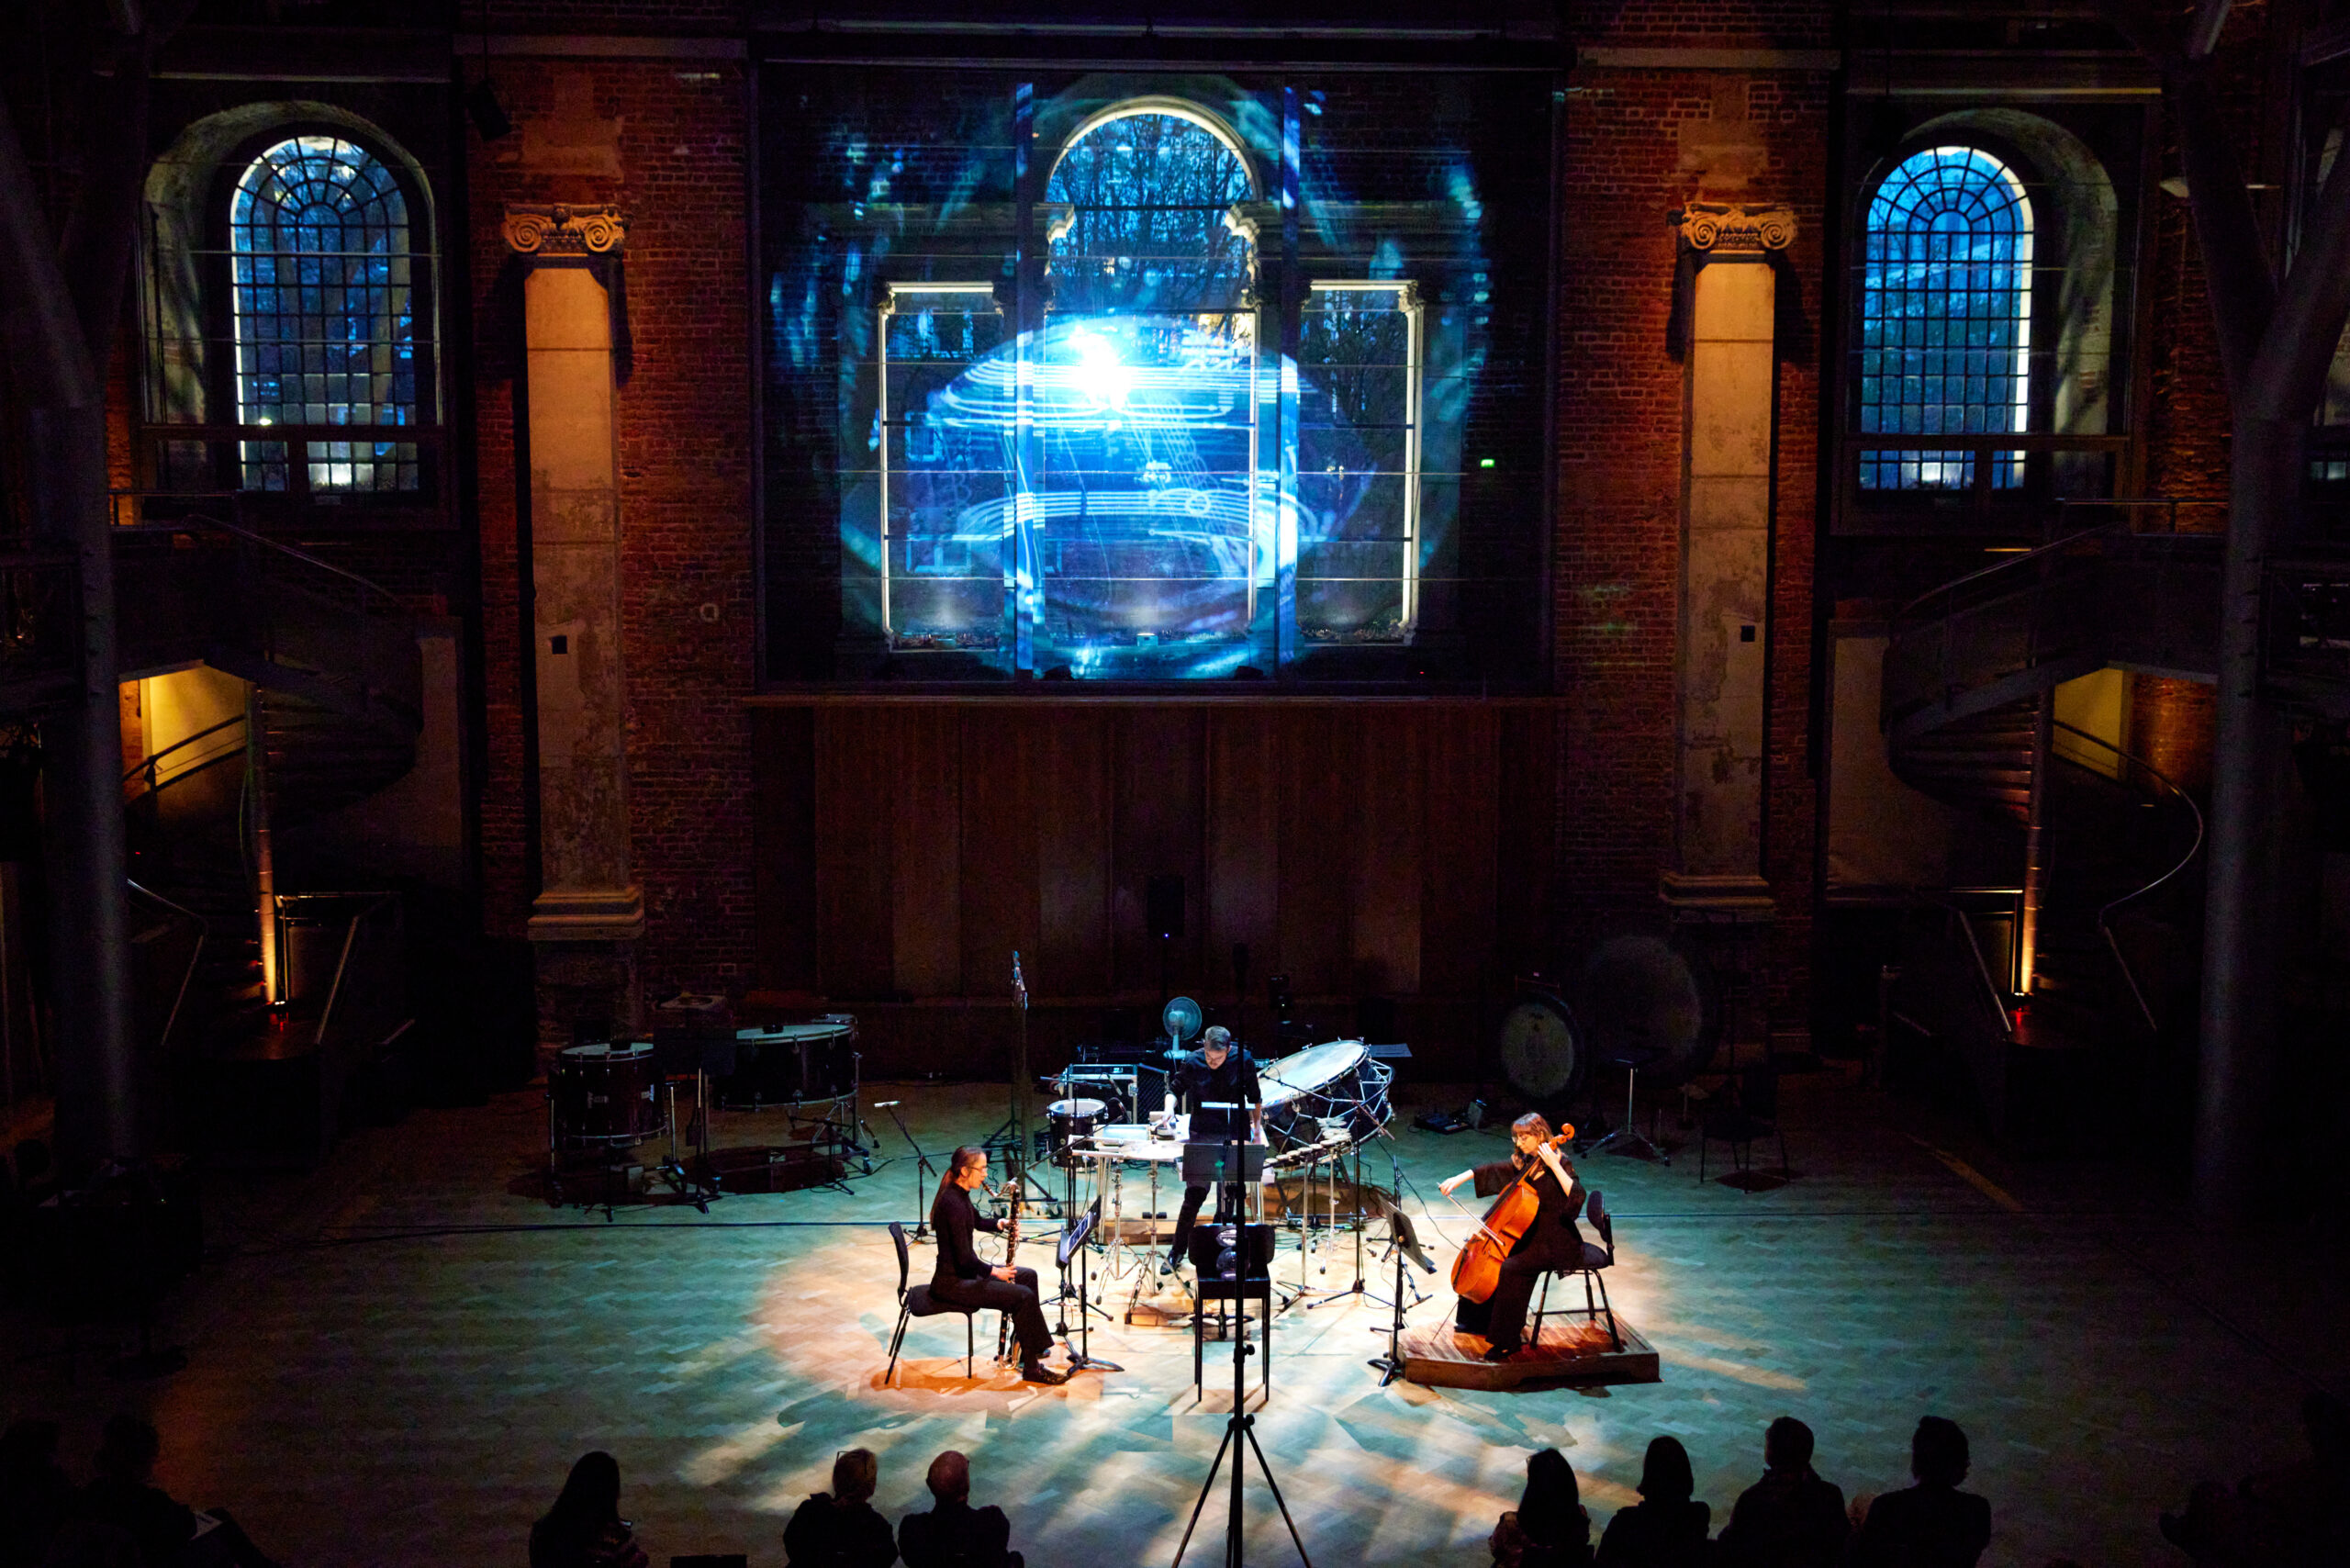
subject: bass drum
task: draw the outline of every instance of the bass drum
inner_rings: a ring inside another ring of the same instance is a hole
[[[1526,1100],[1540,1107],[1565,1103],[1581,1090],[1588,1063],[1580,1031],[1564,1000],[1552,992],[1529,991],[1522,994],[1505,1014],[1498,1033],[1498,1053],[1506,1081]]]

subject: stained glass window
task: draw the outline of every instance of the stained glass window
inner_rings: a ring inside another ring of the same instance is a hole
[[[406,197],[388,168],[362,146],[332,135],[300,135],[278,142],[256,157],[235,184],[229,218],[239,421],[248,425],[413,427],[419,408],[408,212]],[[410,442],[359,437],[242,442],[243,484],[249,488],[285,491],[297,463],[312,491],[413,490],[419,487],[418,448]]]
[[[1886,176],[1868,207],[1862,300],[1859,425],[1861,433],[1975,435],[2023,431],[2029,417],[2033,219],[2030,202],[2014,171],[1979,149],[1947,145],[1913,153]],[[1970,451],[1863,450],[1859,483],[1869,490],[1969,488],[1975,480],[1975,458]],[[1992,487],[2010,489],[2022,484],[2024,463],[2020,450],[1993,453]]]

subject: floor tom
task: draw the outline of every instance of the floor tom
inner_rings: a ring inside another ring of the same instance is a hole
[[[652,1042],[581,1043],[558,1051],[549,1074],[548,1095],[553,1106],[553,1135],[559,1149],[623,1149],[659,1135],[665,1125]]]

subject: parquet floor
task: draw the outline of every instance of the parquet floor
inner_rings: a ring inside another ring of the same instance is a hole
[[[971,1452],[981,1499],[1002,1501],[1037,1568],[1168,1562],[1222,1434],[1229,1388],[1193,1399],[1185,1332],[1097,1323],[1094,1350],[1128,1370],[1038,1392],[1001,1372],[965,1380],[955,1318],[914,1325],[901,1387],[882,1387],[895,1267],[882,1222],[912,1215],[915,1182],[901,1160],[836,1192],[727,1198],[705,1218],[686,1206],[555,1211],[532,1194],[543,1114],[534,1092],[352,1137],[317,1173],[213,1179],[207,1236],[219,1255],[167,1305],[165,1335],[192,1352],[187,1372],[154,1384],[112,1383],[106,1331],[9,1316],[0,1416],[60,1416],[77,1467],[114,1407],[150,1409],[165,1435],[162,1481],[180,1496],[230,1505],[262,1542],[293,1564],[521,1564],[527,1530],[579,1451],[606,1447],[622,1462],[626,1508],[652,1555],[738,1550],[774,1568],[783,1521],[847,1446],[879,1451],[885,1513],[920,1506],[922,1468],[944,1446]],[[1660,1385],[1511,1394],[1376,1386],[1378,1305],[1350,1301],[1278,1319],[1272,1394],[1257,1427],[1316,1563],[1482,1564],[1494,1516],[1513,1503],[1531,1449],[1564,1449],[1597,1522],[1633,1498],[1643,1446],[1660,1432],[1684,1440],[1718,1519],[1759,1472],[1761,1428],[1785,1412],[1814,1426],[1821,1472],[1852,1493],[1904,1484],[1908,1430],[1928,1411],[1964,1424],[1997,1526],[1988,1563],[2174,1563],[2153,1522],[2195,1482],[2293,1456],[2293,1408],[2312,1378],[2344,1387],[2343,1248],[2305,1235],[2203,1238],[2124,1171],[2006,1169],[1897,1103],[1826,1076],[1789,1081],[1793,1184],[1752,1195],[1694,1181],[1694,1153],[1667,1169],[1602,1157],[1583,1163],[1619,1216],[1616,1301],[1663,1357]],[[1466,1230],[1435,1182],[1500,1148],[1498,1137],[1409,1131],[1394,1140],[1411,1205],[1457,1238]],[[892,1087],[926,1147],[941,1148],[1001,1120],[1000,1088]],[[1250,1557],[1272,1564],[1291,1555],[1270,1498],[1251,1476]],[[722,1116],[720,1143],[757,1142],[761,1120]],[[1214,1560],[1220,1495],[1187,1562]],[[1309,1282],[1348,1283],[1350,1248]],[[1466,1092],[1424,1089],[1411,1103],[1459,1103]],[[1432,1322],[1450,1309],[1440,1293],[1413,1315]]]

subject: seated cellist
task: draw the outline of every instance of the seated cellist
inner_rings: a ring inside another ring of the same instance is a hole
[[[1507,1201],[1492,1205],[1484,1219],[1490,1227],[1508,1207],[1524,1204],[1525,1193],[1508,1198],[1522,1181],[1534,1201],[1535,1215],[1500,1261],[1498,1281],[1483,1302],[1460,1296],[1455,1319],[1460,1332],[1483,1336],[1490,1344],[1483,1359],[1498,1362],[1520,1352],[1527,1308],[1538,1281],[1546,1271],[1575,1267],[1581,1263],[1583,1241],[1575,1222],[1585,1198],[1572,1166],[1555,1145],[1552,1130],[1544,1116],[1529,1114],[1517,1118],[1511,1128],[1516,1149],[1510,1159],[1478,1166],[1446,1180],[1438,1190],[1448,1194],[1472,1180],[1479,1198],[1504,1195]],[[1488,1231],[1481,1230],[1472,1242],[1492,1244]]]

